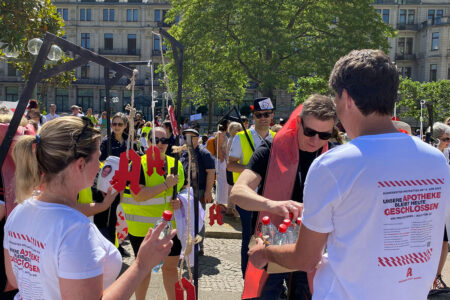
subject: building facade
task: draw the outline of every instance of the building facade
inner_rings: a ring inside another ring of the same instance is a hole
[[[378,0],[374,2],[374,6],[385,22],[389,24],[398,31],[397,37],[388,39],[391,48],[389,54],[391,59],[396,62],[400,72],[405,76],[417,81],[433,81],[445,79],[450,79],[450,0]]]

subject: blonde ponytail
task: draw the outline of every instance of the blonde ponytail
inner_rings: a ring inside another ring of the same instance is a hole
[[[13,157],[16,167],[15,175],[17,203],[21,203],[32,195],[33,190],[41,184],[41,172],[39,168],[39,164],[34,149],[36,142],[36,136],[29,136],[25,135],[20,137],[18,142],[15,145],[13,151]]]

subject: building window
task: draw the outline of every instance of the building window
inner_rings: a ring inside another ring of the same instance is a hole
[[[16,70],[16,69],[13,65],[8,63],[7,66],[7,76],[15,77],[17,75]]]
[[[87,111],[87,108],[92,108],[93,106],[93,90],[91,89],[78,89],[77,94],[77,104],[83,108],[83,111]]]
[[[406,24],[406,18],[407,10],[403,9],[400,9],[399,20],[399,24],[404,24],[402,25]]]
[[[410,24],[414,24],[415,20],[415,10],[408,10],[408,18],[407,23]]]
[[[137,22],[138,20],[138,10],[136,9],[127,9],[127,21],[130,22]]]
[[[430,81],[436,81],[437,79],[437,64],[431,64],[430,67]]]
[[[57,11],[58,14],[60,14],[64,21],[68,21],[68,9],[66,8],[58,8]]]
[[[438,50],[439,48],[439,32],[434,32],[433,34],[432,32],[432,37],[431,48],[432,52],[434,50]]]
[[[91,9],[86,9],[82,8],[81,10],[80,8],[80,20],[83,21],[89,21],[93,20],[91,18]]]
[[[103,21],[114,21],[115,17],[115,10],[113,9],[103,9]]]
[[[389,24],[389,9],[383,9],[383,16],[382,14],[383,21],[387,24]]]
[[[437,24],[441,24],[442,19],[443,15],[443,10],[437,10],[436,13],[435,23]]]
[[[18,87],[6,87],[6,101],[18,101],[18,95],[19,97],[18,91]]]
[[[89,78],[90,68],[88,64],[87,65],[81,66],[80,78],[83,79],[87,79]]]
[[[104,36],[104,48],[108,50],[112,50],[113,48],[113,34],[111,33],[105,33]]]
[[[156,22],[160,22],[161,20],[161,10],[157,9],[155,11],[155,16],[154,21]]]
[[[154,35],[154,45],[153,50],[159,51],[160,49],[160,39],[158,35]]]
[[[428,20],[430,20],[432,26],[433,24],[434,26],[435,18],[435,10],[428,10]]]
[[[135,55],[136,53],[136,45],[137,47],[136,38],[136,34],[128,34],[127,44],[128,54]]]
[[[413,46],[413,38],[409,38],[401,37],[403,38],[398,38],[398,53],[402,55],[410,55],[412,54]]]
[[[64,112],[69,111],[69,93],[67,89],[63,89],[57,88],[55,90],[55,103],[58,111],[62,111]]]
[[[90,33],[81,33],[81,47],[83,47],[89,49],[90,47]]]

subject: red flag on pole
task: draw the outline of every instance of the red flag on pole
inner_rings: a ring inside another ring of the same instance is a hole
[[[179,135],[178,127],[177,122],[175,116],[174,108],[170,105],[168,109],[170,121],[172,126],[172,130],[174,135],[177,136]]]

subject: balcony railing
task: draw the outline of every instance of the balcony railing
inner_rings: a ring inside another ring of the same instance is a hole
[[[397,29],[402,30],[412,30],[417,31],[418,29],[418,24],[410,24],[398,23],[397,25]]]
[[[104,55],[126,55],[139,56],[140,54],[140,49],[113,49],[99,48],[99,54]]]
[[[402,60],[414,60],[416,59],[416,55],[414,54],[397,54],[396,53],[395,58],[397,61]]]

